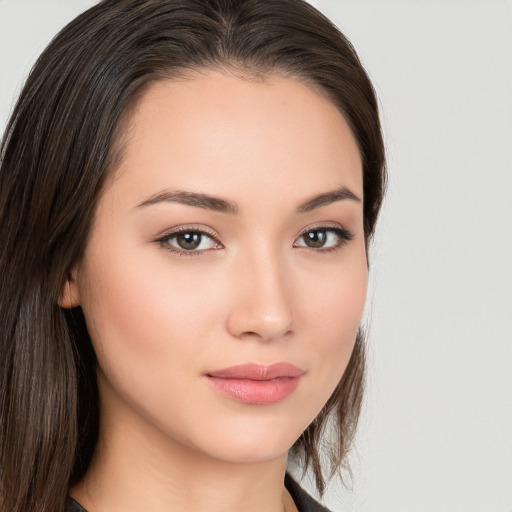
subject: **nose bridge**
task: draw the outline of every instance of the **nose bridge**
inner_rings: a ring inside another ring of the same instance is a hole
[[[233,286],[235,287],[234,299],[228,320],[228,328],[235,337],[254,336],[267,340],[277,338],[291,332],[293,315],[293,295],[289,285],[289,273],[284,256],[276,247],[262,241],[257,247],[237,255],[236,273]]]

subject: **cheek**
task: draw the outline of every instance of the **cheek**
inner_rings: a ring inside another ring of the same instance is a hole
[[[360,246],[355,246],[337,261],[336,260],[329,266],[306,269],[302,272],[303,294],[303,311],[316,319],[316,327],[325,333],[327,339],[336,339],[340,334],[342,339],[356,332],[360,322],[365,305],[367,285],[367,269],[364,248],[361,243]]]
[[[116,375],[131,372],[135,375],[139,372],[155,376],[169,371],[169,363],[176,362],[173,372],[184,371],[194,359],[204,341],[211,326],[208,319],[215,316],[214,312],[209,311],[217,306],[216,302],[204,298],[214,296],[208,288],[209,281],[201,278],[200,274],[180,271],[180,265],[170,265],[165,256],[150,260],[145,253],[129,252],[130,257],[123,257],[123,253],[111,252],[108,261],[91,251],[85,265],[82,292],[82,305],[90,334],[100,365],[106,373]]]
[[[344,273],[342,278],[338,284],[333,283],[327,288],[325,301],[322,308],[318,311],[319,325],[325,326],[326,334],[326,339],[330,339],[334,349],[338,348],[344,350],[347,344],[354,340],[359,327],[364,308],[366,297],[366,293],[367,277],[366,268],[362,268],[350,273]]]
[[[347,258],[344,265],[335,265],[318,276],[318,269],[315,277],[314,273],[303,273],[310,278],[304,283],[304,288],[308,293],[302,294],[302,316],[308,318],[308,337],[311,341],[310,353],[313,360],[312,365],[315,370],[315,374],[319,376],[318,391],[326,401],[341,378],[351,356],[366,301],[367,279],[367,269],[364,251],[356,251]]]

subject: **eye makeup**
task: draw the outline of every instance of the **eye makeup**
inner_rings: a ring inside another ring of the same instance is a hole
[[[337,226],[321,226],[309,227],[301,234],[293,245],[295,247],[302,247],[313,250],[317,252],[331,252],[339,249],[351,240],[353,239],[353,234],[345,228]],[[301,239],[305,244],[298,244]]]
[[[202,255],[205,251],[222,249],[223,245],[220,242],[216,233],[204,227],[192,226],[182,226],[168,232],[154,241],[166,250],[176,255],[185,257]]]
[[[196,256],[203,255],[206,251],[217,250],[224,248],[215,232],[203,226],[181,226],[166,233],[153,241],[166,250],[181,257]],[[350,231],[339,225],[317,225],[303,230],[298,236],[292,246],[296,248],[302,248],[322,253],[332,252],[340,249],[354,238]]]

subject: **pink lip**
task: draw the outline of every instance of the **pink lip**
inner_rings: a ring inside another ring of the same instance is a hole
[[[240,402],[253,405],[263,405],[272,404],[283,400],[293,392],[297,387],[301,378],[305,372],[299,368],[288,363],[278,363],[267,366],[255,364],[243,364],[210,372],[206,375],[209,382],[220,392]]]

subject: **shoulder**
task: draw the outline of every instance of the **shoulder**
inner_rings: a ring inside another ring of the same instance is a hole
[[[293,499],[299,511],[300,512],[331,512],[315,500],[287,473],[285,477],[285,485]]]

